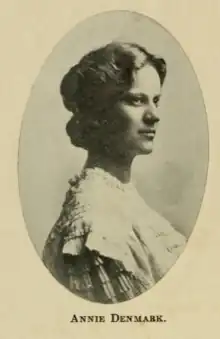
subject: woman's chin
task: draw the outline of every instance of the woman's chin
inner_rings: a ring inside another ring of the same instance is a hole
[[[153,148],[149,149],[144,149],[146,150],[142,152],[143,155],[147,155],[152,153],[153,152]]]
[[[148,142],[143,144],[142,144],[139,149],[140,153],[139,153],[140,155],[149,154],[153,152],[153,142]]]

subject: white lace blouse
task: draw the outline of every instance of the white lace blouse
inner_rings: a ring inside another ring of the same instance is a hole
[[[91,250],[95,250],[105,257],[113,259],[122,263],[126,270],[132,273],[144,282],[146,282],[148,287],[152,286],[169,270],[183,250],[186,243],[185,237],[176,231],[167,220],[149,207],[138,193],[132,183],[123,184],[114,177],[101,169],[87,169],[82,176],[77,179],[77,185],[73,184],[71,188],[74,198],[74,212],[73,223],[69,225],[69,230],[64,242],[63,253],[67,253],[75,256],[80,254],[82,250],[85,246]],[[76,237],[76,234],[83,236]]]

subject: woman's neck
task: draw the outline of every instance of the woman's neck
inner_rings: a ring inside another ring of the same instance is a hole
[[[98,168],[102,169],[118,179],[120,181],[123,183],[126,183],[130,182],[131,176],[131,170],[132,160],[134,159],[122,158],[123,157],[116,159],[106,155],[101,155],[93,154],[89,152],[88,157],[84,166],[84,169],[91,168]]]

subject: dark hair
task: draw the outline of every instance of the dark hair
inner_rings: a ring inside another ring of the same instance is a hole
[[[63,78],[60,87],[60,91],[65,108],[72,112],[73,116],[67,124],[66,129],[67,133],[71,139],[72,143],[77,146],[87,148],[86,143],[86,139],[88,139],[89,129],[88,131],[89,121],[95,120],[95,116],[104,119],[103,113],[108,107],[119,99],[119,97],[129,91],[133,84],[135,73],[147,64],[153,65],[159,76],[162,87],[166,76],[166,64],[165,60],[150,53],[144,48],[135,43],[123,43],[113,42],[103,47],[94,50],[87,54],[80,60],[78,64],[71,68]]]

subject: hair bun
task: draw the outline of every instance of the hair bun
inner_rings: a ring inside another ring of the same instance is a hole
[[[75,114],[77,113],[77,112],[76,98],[79,85],[78,87],[78,74],[77,69],[78,71],[78,65],[76,65],[73,67],[66,73],[61,82],[60,89],[60,93],[62,97],[65,108]]]
[[[83,138],[82,127],[78,120],[75,116],[74,116],[70,118],[66,125],[66,132],[72,144],[77,147],[84,147],[84,142]]]

